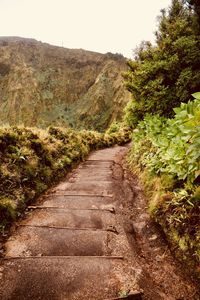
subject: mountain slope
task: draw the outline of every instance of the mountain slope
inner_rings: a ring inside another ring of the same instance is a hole
[[[80,49],[68,49],[45,44],[32,39],[27,39],[11,37],[2,37],[0,40],[0,125],[7,123],[11,125],[22,124],[26,126],[31,126],[46,127],[51,124],[58,125],[101,130],[105,129],[112,121],[121,117],[123,108],[130,98],[129,93],[123,88],[121,77],[121,73],[126,70],[126,61],[123,56],[116,54],[103,54],[87,51]]]

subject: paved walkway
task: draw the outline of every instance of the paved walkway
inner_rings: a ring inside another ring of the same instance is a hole
[[[129,291],[134,293],[138,288],[133,275],[131,277],[132,267],[129,258],[130,251],[120,214],[121,193],[119,180],[113,174],[113,167],[115,163],[115,156],[125,149],[124,147],[116,147],[103,150],[92,153],[85,162],[81,163],[77,169],[72,172],[71,176],[44,196],[43,200],[39,199],[36,205],[29,208],[29,215],[20,222],[16,232],[9,239],[6,244],[5,258],[1,260],[0,273],[0,299],[5,300],[11,299],[15,300],[32,299],[64,300],[101,299],[115,299]],[[129,299],[140,299],[140,296],[133,296]]]

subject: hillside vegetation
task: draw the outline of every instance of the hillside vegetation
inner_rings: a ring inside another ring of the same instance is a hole
[[[200,5],[198,1],[173,0],[168,10],[163,10],[159,21],[159,25],[156,35],[157,42],[154,47],[148,42],[143,42],[136,51],[136,56],[134,60],[128,62],[129,70],[124,76],[127,89],[132,93],[132,99],[128,104],[125,111],[125,121],[133,130],[133,144],[128,159],[130,168],[139,175],[142,181],[148,201],[149,213],[162,227],[177,256],[188,264],[188,270],[194,273],[200,278],[200,272],[199,268],[200,258],[200,153],[200,58]],[[195,99],[191,100],[191,93]]]
[[[51,125],[68,127],[68,126],[80,129],[93,129],[101,131],[105,129],[115,120],[119,120],[122,116],[122,110],[129,100],[129,94],[124,87],[122,82],[121,73],[126,70],[126,60],[122,55],[109,53],[103,54],[87,51],[80,49],[69,49],[53,46],[30,39],[3,37],[0,40],[0,124],[32,126],[45,128]]]
[[[111,146],[115,144],[122,144],[130,140],[129,130],[125,129],[120,129],[117,133],[103,134],[91,131],[75,131],[71,129],[60,128],[51,126],[46,130],[40,130],[37,128],[13,127],[0,128],[0,219],[0,230],[3,230],[7,224],[18,216],[25,208],[28,202],[38,196],[50,186],[54,184],[70,170],[72,166],[85,158],[91,150]]]
[[[156,47],[149,42],[142,42],[140,46],[135,50],[135,59],[128,61],[129,71],[124,74],[126,88],[132,93],[132,101],[130,101],[126,109],[126,120],[130,126],[134,127],[140,119],[144,117],[146,113],[155,113],[169,117],[174,116],[173,107],[179,106],[181,102],[188,102],[192,93],[200,91],[200,18],[197,13],[200,4],[195,7],[188,6],[190,1],[180,0],[173,0],[169,10],[163,9],[159,20],[159,26],[156,35]]]
[[[133,135],[133,146],[129,157],[129,161],[131,168],[137,171],[145,187],[146,193],[149,199],[149,210],[151,214],[162,227],[177,253],[181,257],[186,260],[190,267],[196,266],[196,272],[200,274],[199,270],[200,254],[200,224],[199,220],[200,212],[200,134],[200,93],[195,94],[196,100],[192,101],[187,104],[183,104],[178,108],[174,109],[175,115],[174,119],[168,119],[154,115],[155,116],[146,116],[143,121],[140,121],[137,127],[137,131]]]

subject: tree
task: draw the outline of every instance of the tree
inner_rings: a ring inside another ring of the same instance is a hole
[[[155,113],[170,117],[173,113],[172,107],[179,106],[180,102],[186,102],[190,99],[190,95],[195,92],[200,90],[200,42],[199,35],[196,29],[195,22],[194,11],[189,6],[185,5],[185,1],[181,0],[172,0],[172,3],[168,11],[162,9],[158,29],[156,32],[156,46],[152,46],[150,42],[142,42],[140,46],[135,50],[135,59],[128,61],[129,71],[124,74],[125,84],[128,90],[132,93],[133,97],[126,110],[126,118],[129,124],[134,126],[138,120],[143,118],[146,113]]]
[[[200,29],[200,4],[199,0],[186,0],[186,4],[187,2],[188,4],[189,5],[191,9],[193,9],[197,17],[197,22],[198,20],[199,28],[197,29]]]

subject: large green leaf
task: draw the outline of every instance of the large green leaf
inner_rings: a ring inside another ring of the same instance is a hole
[[[147,167],[151,171],[157,174],[161,172],[172,174],[178,177],[178,179],[188,181],[192,183],[195,179],[195,171],[199,169],[198,165],[200,158],[200,154],[199,150],[200,144],[200,120],[199,116],[200,110],[200,101],[197,99],[190,101],[187,103],[182,103],[180,107],[175,109],[176,114],[173,119],[167,119],[154,115],[148,115],[139,123],[137,131],[134,138],[133,153],[139,160],[142,165]]]
[[[197,93],[193,93],[192,96],[197,99],[200,100],[200,92],[195,92]]]

